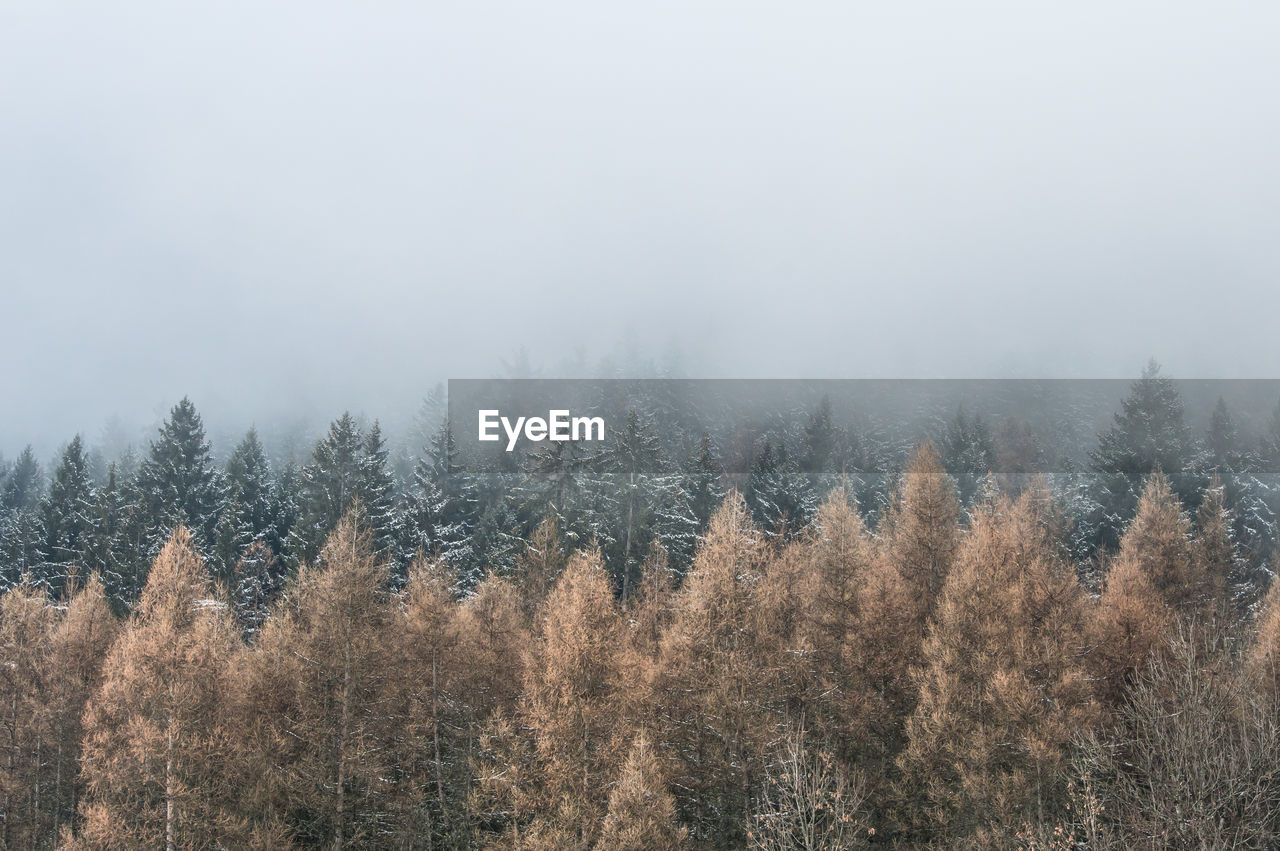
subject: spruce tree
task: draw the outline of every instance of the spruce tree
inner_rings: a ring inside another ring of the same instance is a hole
[[[1152,361],[1133,385],[1119,412],[1115,414],[1111,428],[1100,435],[1098,447],[1091,453],[1092,466],[1099,477],[1095,488],[1099,515],[1095,524],[1099,538],[1095,543],[1110,547],[1117,546],[1124,528],[1136,510],[1139,496],[1146,478],[1158,469],[1170,477],[1174,489],[1185,500],[1191,500],[1198,480],[1193,468],[1197,460],[1196,448],[1185,419],[1183,401],[1173,381],[1161,375],[1159,365]]]
[[[167,541],[176,527],[182,524],[188,528],[197,549],[206,550],[215,539],[215,531],[225,504],[222,479],[213,463],[202,420],[190,400],[184,397],[172,410],[152,443],[147,457],[140,466],[133,487],[136,501],[142,510],[140,519],[149,553],[155,553]]]
[[[66,448],[52,478],[48,492],[41,505],[45,538],[43,549],[44,564],[41,577],[49,583],[55,593],[59,593],[73,564],[83,562],[94,530],[96,496],[90,478],[87,459],[80,436],[76,435]]]

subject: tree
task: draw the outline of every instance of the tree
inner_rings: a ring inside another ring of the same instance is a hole
[[[70,589],[62,616],[52,625],[45,662],[48,684],[51,744],[45,782],[48,796],[47,837],[58,838],[65,828],[73,824],[85,786],[80,771],[85,711],[88,699],[100,689],[104,660],[118,632],[118,623],[111,613],[104,587],[95,575],[80,588]]]
[[[396,618],[398,674],[392,687],[398,706],[397,712],[404,720],[396,739],[395,775],[401,788],[396,810],[400,824],[397,841],[407,846],[448,847],[466,841],[466,792],[471,782],[468,748],[471,743],[469,710],[461,693],[462,669],[471,662],[458,654],[460,638],[456,606],[453,600],[454,570],[441,562],[419,558],[412,564]]]
[[[765,563],[766,549],[762,534],[752,523],[744,499],[734,491],[714,515],[704,543],[676,601],[672,624],[662,639],[659,670],[645,707],[655,715],[652,724],[675,757],[672,783],[682,821],[689,826],[695,842],[713,838],[726,846],[742,843],[755,788],[762,773],[772,723],[767,709],[776,697],[762,679],[752,652],[752,635],[745,628],[755,604],[752,590]]]
[[[744,496],[755,520],[769,537],[781,542],[788,540],[805,525],[813,509],[813,499],[806,480],[802,478],[790,463],[784,442],[766,440],[753,462]]]
[[[39,836],[43,769],[46,749],[53,745],[47,714],[50,695],[44,662],[49,652],[49,636],[55,613],[42,589],[25,584],[8,591],[0,602],[0,716],[0,793],[4,816],[0,837],[5,847],[34,845]]]
[[[234,519],[241,536],[249,542],[261,541],[270,546],[272,530],[277,518],[278,511],[272,485],[270,464],[255,428],[250,428],[227,460],[225,474],[228,502],[235,506]]]
[[[712,516],[723,500],[726,493],[722,485],[724,470],[716,456],[714,445],[709,434],[703,433],[699,441],[698,447],[685,463],[682,486],[689,497],[691,511],[697,522],[697,534],[702,535],[709,525]]]
[[[48,492],[41,505],[45,538],[43,553],[45,561],[42,578],[49,582],[55,593],[59,592],[73,563],[82,561],[93,529],[95,493],[90,480],[87,460],[80,436],[76,435],[66,448],[54,473]]]
[[[1172,609],[1185,611],[1202,606],[1222,597],[1221,577],[1209,574],[1196,562],[1192,549],[1191,525],[1166,477],[1158,470],[1149,477],[1138,503],[1136,513],[1120,543],[1121,555],[1135,562]]]
[[[858,848],[866,846],[868,837],[875,832],[866,827],[864,808],[866,798],[860,777],[849,778],[833,756],[825,751],[811,752],[806,745],[805,731],[801,728],[789,730],[761,788],[760,799],[748,830],[748,847],[754,851],[779,851]]]
[[[187,527],[196,547],[206,549],[215,541],[215,530],[225,504],[221,477],[212,462],[210,445],[206,439],[202,420],[190,400],[184,397],[172,410],[151,445],[148,457],[142,462],[133,485],[134,498],[141,510],[139,517],[148,554],[153,556],[170,537],[178,525]]]
[[[81,805],[82,825],[77,838],[81,847],[104,848],[163,847],[167,849],[205,847],[211,843],[242,844],[233,805],[235,789],[228,787],[224,762],[232,732],[222,723],[227,689],[224,676],[240,642],[224,602],[216,599],[191,535],[180,525],[155,560],[136,613],[112,647],[103,668],[103,682],[86,709],[83,763],[86,791]]]
[[[1013,503],[1002,497],[979,508],[945,584],[923,649],[924,665],[918,675],[920,697],[907,726],[909,744],[900,762],[923,799],[923,811],[936,839],[952,844],[979,838],[982,843],[1000,842],[1000,834],[1021,823],[1042,823],[1066,803],[1060,779],[1073,735],[1096,719],[1096,706],[1084,663],[1085,607],[1073,570],[1061,559],[1057,523],[1043,482]]]
[[[1135,512],[1142,482],[1158,469],[1177,477],[1175,486],[1181,496],[1189,500],[1195,488],[1196,477],[1191,471],[1197,459],[1195,446],[1184,418],[1184,404],[1173,381],[1161,375],[1159,365],[1151,361],[1122,404],[1121,411],[1115,414],[1111,428],[1100,435],[1098,447],[1091,453],[1093,468],[1099,475],[1096,497],[1101,514],[1097,521],[1099,543],[1108,547],[1116,547],[1122,530]]]
[[[598,552],[574,553],[539,613],[537,636],[526,665],[524,687],[528,702],[526,718],[536,745],[537,767],[533,806],[560,834],[573,836],[587,848],[606,813],[608,783],[619,761],[615,725],[626,726],[620,708],[622,678],[618,655],[622,645],[622,628],[611,585]]]
[[[14,512],[22,510],[33,511],[38,508],[43,488],[43,481],[39,464],[36,460],[31,445],[26,445],[3,480],[3,486],[0,490],[0,506],[7,512]]]
[[[947,427],[940,441],[941,456],[944,467],[958,481],[961,503],[967,506],[977,493],[979,485],[995,468],[996,448],[989,429],[981,413],[970,417],[961,405]]]
[[[644,731],[636,735],[618,778],[609,795],[608,807],[595,848],[604,851],[672,851],[684,845],[688,831],[677,822],[675,801],[665,788],[664,772]]]
[[[388,600],[389,565],[375,554],[373,535],[356,510],[342,519],[328,536],[316,563],[302,567],[264,628],[255,647],[252,684],[247,691],[266,711],[271,723],[262,742],[247,742],[248,750],[264,749],[254,760],[265,764],[264,795],[284,817],[297,841],[309,845],[330,844],[335,848],[376,842],[381,833],[382,814],[392,809],[393,794],[382,779],[388,776],[393,732],[401,723],[386,710],[385,699],[393,661]]]
[[[364,445],[356,422],[349,412],[331,423],[327,435],[314,446],[311,463],[302,468],[300,487],[301,506],[299,523],[295,530],[300,556],[309,562],[317,556],[330,531],[334,529],[360,496],[361,470]]]
[[[903,727],[916,702],[917,688],[910,671],[923,663],[922,648],[930,617],[956,556],[960,540],[959,507],[950,478],[942,468],[940,458],[930,443],[918,446],[891,498],[890,507],[880,525],[878,552],[859,582],[856,604],[857,620],[852,630],[850,655],[867,681],[863,693],[867,702],[861,709],[867,734],[859,750],[866,762],[890,763],[905,743]]]

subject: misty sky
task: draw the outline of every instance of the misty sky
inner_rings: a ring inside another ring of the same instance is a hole
[[[628,340],[655,357],[679,347],[687,374],[753,376],[1132,376],[1154,354],[1177,376],[1279,376],[1280,50],[1280,5],[1257,3],[560,3],[83,3],[7,0],[0,7],[0,451],[56,446],[78,430],[94,438],[109,414],[148,426],[184,393],[211,419],[236,424],[317,412],[410,410],[437,379],[496,374],[522,345],[546,373],[578,350],[594,361]]]

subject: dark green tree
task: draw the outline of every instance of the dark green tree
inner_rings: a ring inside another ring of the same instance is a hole
[[[52,591],[60,594],[72,565],[83,561],[92,534],[95,517],[95,490],[91,482],[87,458],[81,437],[77,434],[66,447],[54,472],[48,492],[41,504],[44,535],[42,579],[48,582]]]
[[[225,504],[222,479],[212,460],[202,420],[189,398],[184,397],[170,412],[139,469],[133,488],[149,556],[155,556],[180,524],[185,525],[191,533],[197,549],[207,552],[215,538],[215,532]]]

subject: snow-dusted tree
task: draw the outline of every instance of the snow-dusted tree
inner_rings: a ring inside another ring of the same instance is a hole
[[[241,535],[250,542],[262,541],[270,545],[270,534],[276,519],[277,512],[271,478],[271,469],[266,453],[255,428],[250,428],[227,460],[225,474],[228,501],[235,504],[234,518]]]
[[[995,469],[996,456],[995,445],[989,427],[981,414],[968,415],[962,405],[947,426],[939,441],[939,448],[944,468],[956,479],[961,503],[967,506],[972,502],[986,476]]]
[[[284,577],[276,556],[262,540],[255,540],[246,547],[231,571],[227,588],[233,615],[246,640],[250,642],[255,640],[284,587]]]
[[[187,526],[196,548],[204,550],[215,540],[215,530],[225,504],[221,477],[213,463],[202,420],[190,400],[184,397],[171,411],[150,448],[147,458],[143,461],[133,484],[134,498],[141,510],[137,520],[141,522],[149,554],[156,554],[180,524]]]
[[[723,485],[724,470],[717,456],[711,437],[704,432],[701,437],[697,448],[685,463],[683,471],[682,488],[688,495],[691,510],[697,523],[697,534],[701,536],[705,532],[712,516],[723,500],[726,492]]]
[[[27,444],[9,469],[0,488],[0,508],[8,512],[23,510],[33,511],[37,509],[43,492],[43,479],[40,468],[31,446]]]
[[[372,535],[376,552],[390,556],[393,548],[395,528],[395,483],[388,464],[388,452],[379,424],[376,420],[364,438],[363,452],[359,464],[358,491],[365,517]]]
[[[1100,435],[1098,447],[1091,453],[1093,468],[1099,476],[1096,493],[1100,514],[1096,524],[1101,545],[1115,547],[1125,527],[1134,514],[1144,481],[1153,472],[1161,470],[1174,478],[1173,487],[1185,499],[1189,499],[1197,488],[1198,477],[1192,470],[1198,460],[1195,443],[1185,422],[1183,401],[1173,381],[1161,375],[1159,365],[1152,360],[1135,383],[1109,429]]]
[[[744,495],[755,521],[764,531],[767,536],[780,542],[788,540],[805,525],[815,506],[808,478],[800,474],[790,461],[783,439],[766,439],[753,462]]]
[[[387,467],[386,449],[376,422],[367,436],[362,434],[354,417],[348,412],[331,423],[328,433],[314,447],[311,463],[302,469],[300,519],[295,531],[300,557],[314,561],[328,535],[357,501],[362,503],[374,545],[380,553],[389,552],[390,537],[394,531],[391,514],[393,480]]]
[[[49,489],[41,504],[41,509],[45,539],[42,551],[44,562],[41,568],[41,579],[48,583],[55,594],[60,593],[69,571],[74,565],[83,561],[93,531],[95,494],[90,478],[87,459],[80,436],[76,435],[64,451],[52,478]]]
[[[416,461],[411,483],[402,496],[398,524],[400,563],[407,564],[420,553],[439,560],[454,571],[457,587],[471,589],[478,580],[477,566],[473,557],[473,536],[477,503],[468,474],[455,462],[456,450],[451,432],[446,423],[434,439],[429,451]]]

